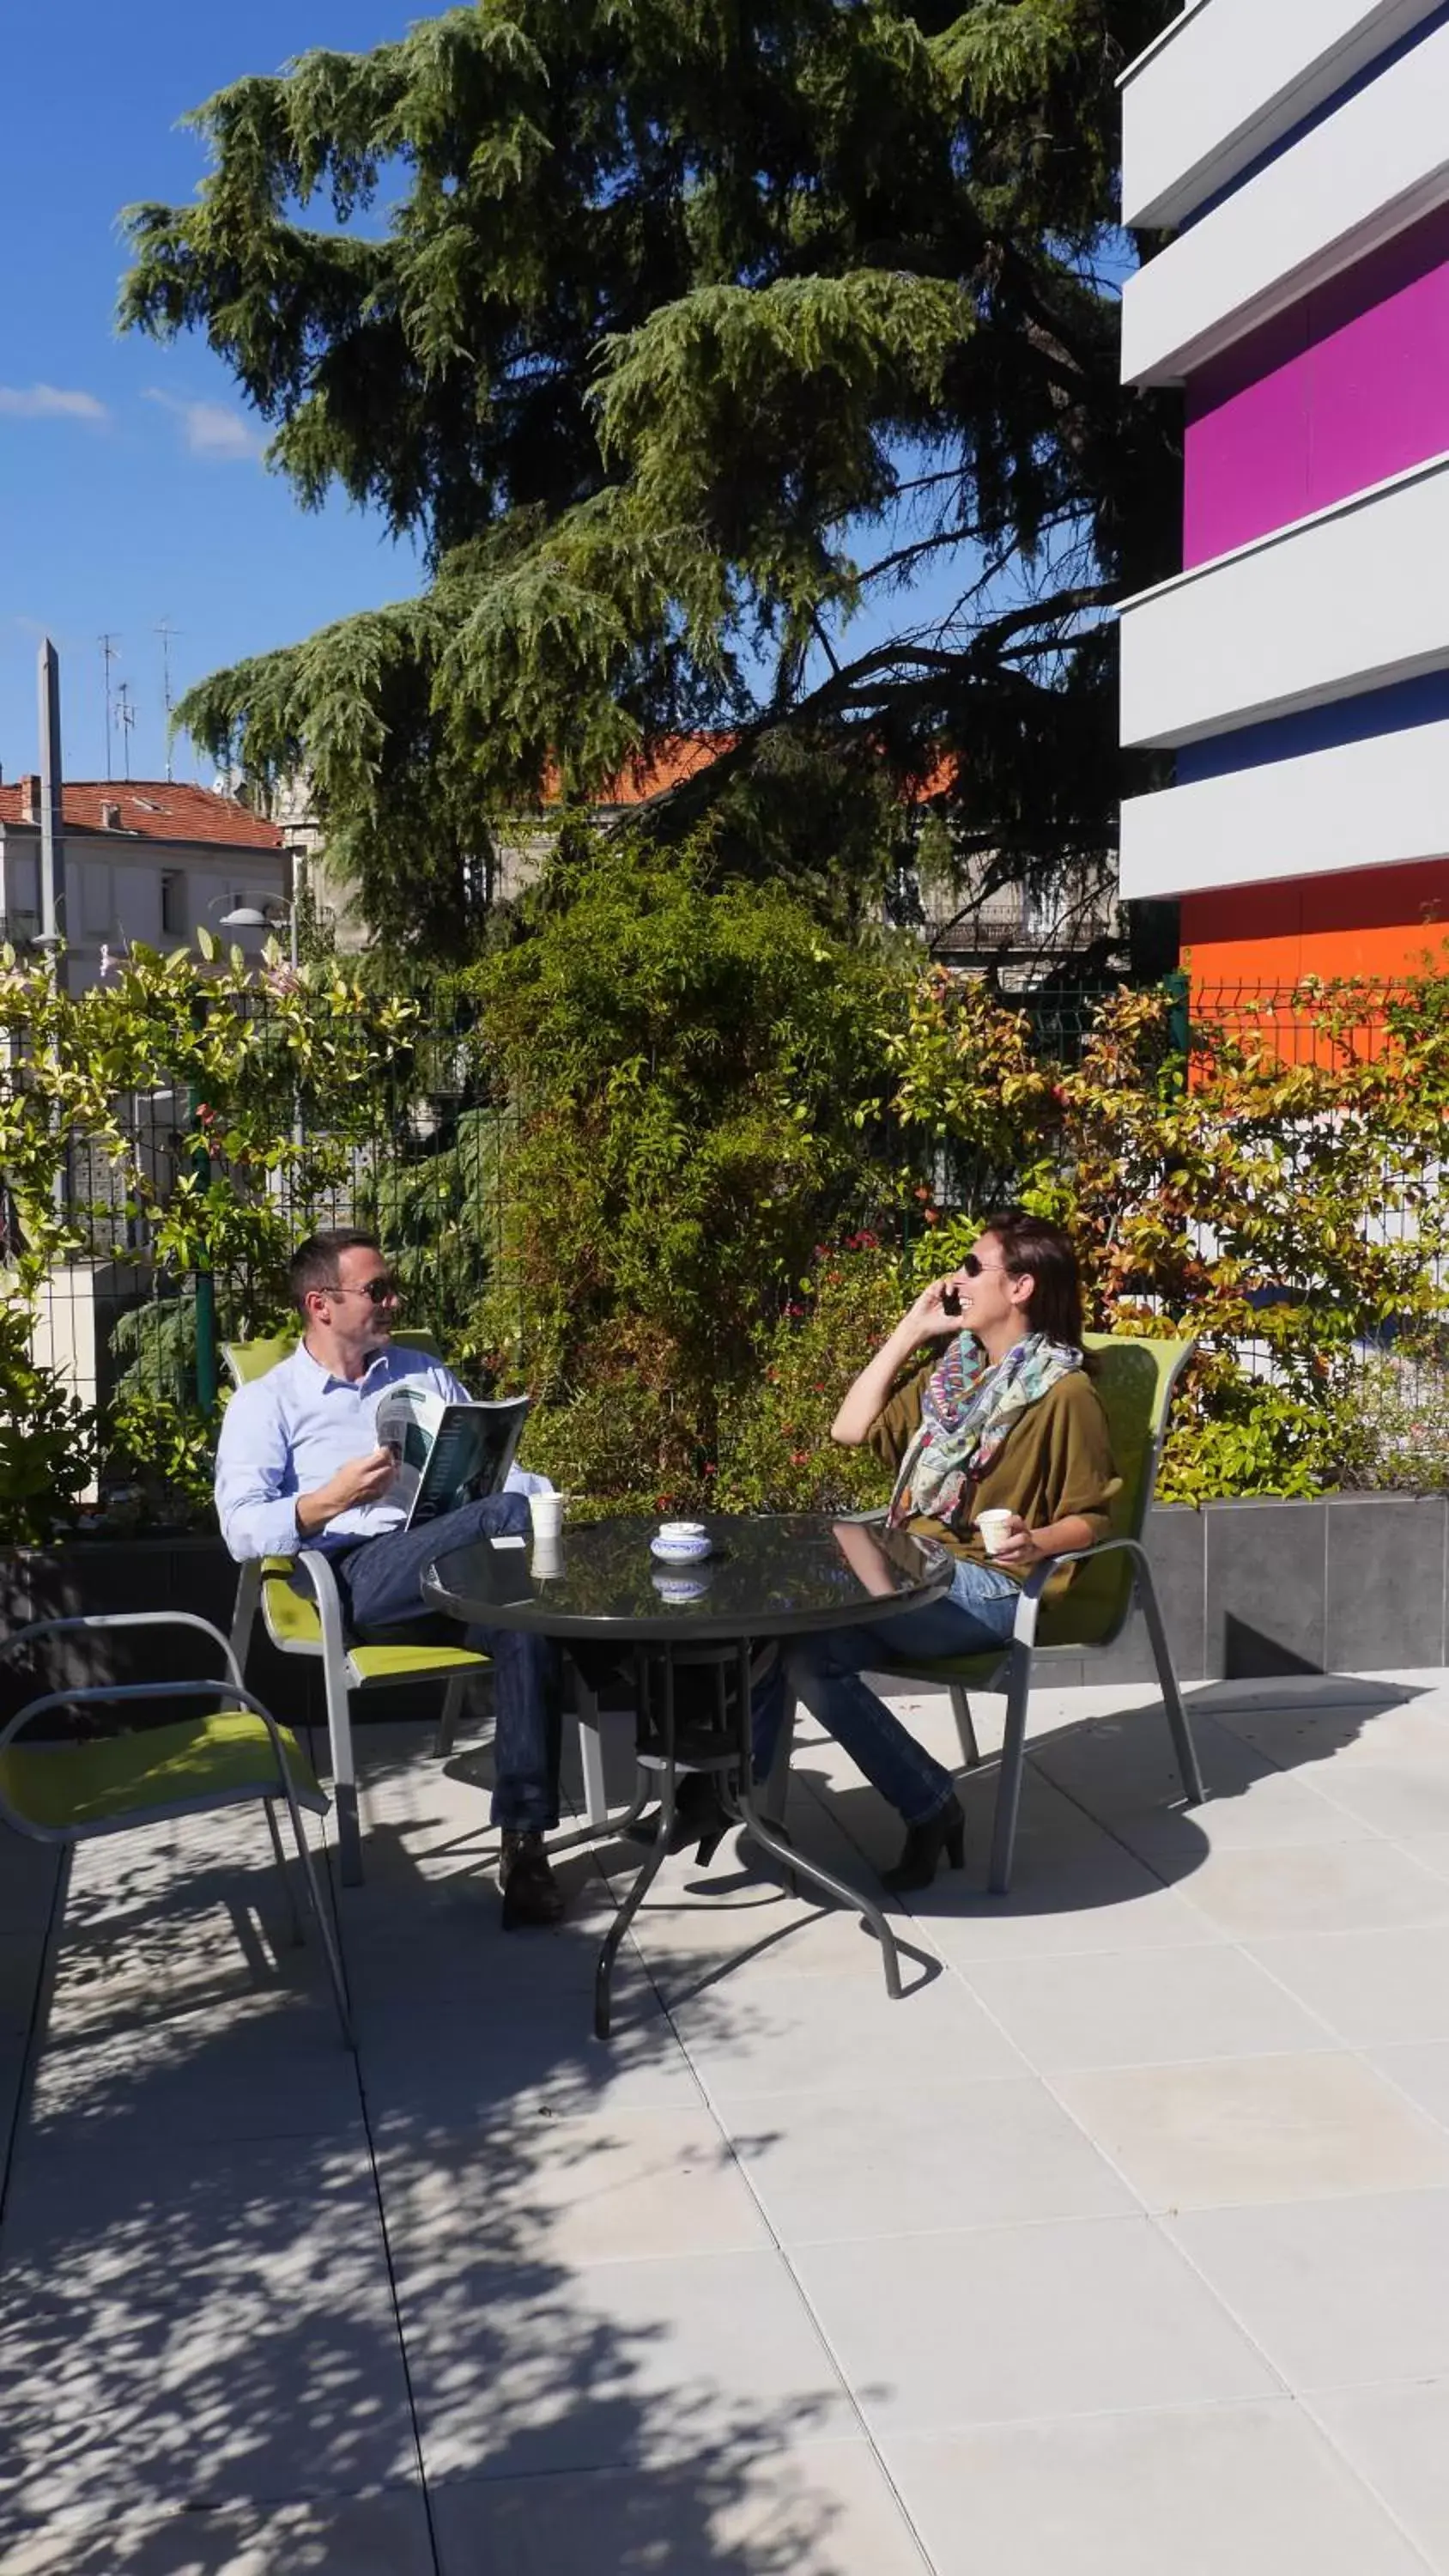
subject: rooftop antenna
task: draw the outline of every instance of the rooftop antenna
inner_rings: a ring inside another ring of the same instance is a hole
[[[118,701],[117,716],[123,754],[125,783],[130,783],[130,738],[136,719],[135,710],[130,701],[130,683],[122,679],[117,685],[116,696]]]
[[[163,680],[163,695],[166,724],[166,752],[165,775],[167,783],[174,783],[173,742],[171,723],[173,701],[171,683],[169,646],[171,639],[182,631],[175,628],[168,619],[163,618],[155,630],[161,641]]]
[[[113,727],[111,667],[118,658],[117,646],[118,638],[112,633],[103,633],[99,639],[103,665],[105,693],[105,776],[108,783],[113,779],[112,735]]]

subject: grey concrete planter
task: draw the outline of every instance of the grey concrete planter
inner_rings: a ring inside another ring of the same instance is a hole
[[[1432,1668],[1449,1662],[1449,1495],[1353,1494],[1310,1502],[1224,1501],[1194,1511],[1172,1507],[1152,1514],[1149,1538],[1180,1679],[1259,1678],[1298,1671]],[[229,1629],[236,1573],[218,1538],[201,1536],[81,1541],[47,1551],[0,1550],[0,1635],[37,1618],[123,1608],[188,1608]],[[294,1723],[323,1722],[319,1669],[309,1660],[281,1657],[259,1637],[253,1681],[279,1717]],[[1154,1674],[1139,1613],[1111,1652],[1053,1665],[1059,1681],[1151,1681]],[[189,1658],[183,1632],[161,1639],[106,1638],[106,1668],[122,1679],[182,1672]],[[96,1676],[95,1640],[63,1667],[66,1680]],[[359,1714],[398,1715],[399,1700],[386,1693],[359,1703]],[[0,1715],[14,1708],[23,1696],[0,1663]]]

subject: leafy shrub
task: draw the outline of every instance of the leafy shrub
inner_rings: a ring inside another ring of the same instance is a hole
[[[93,1478],[95,1459],[95,1418],[53,1369],[37,1363],[32,1356],[33,1317],[28,1301],[11,1294],[0,1308],[0,1542],[12,1545],[42,1544],[72,1517],[79,1498]]]

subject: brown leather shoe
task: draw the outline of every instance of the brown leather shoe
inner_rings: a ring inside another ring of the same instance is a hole
[[[540,1832],[505,1831],[502,1838],[500,1881],[503,1893],[502,1922],[504,1930],[526,1927],[554,1927],[564,1914],[564,1897],[553,1876]]]

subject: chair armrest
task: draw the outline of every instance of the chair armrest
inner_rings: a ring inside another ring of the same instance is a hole
[[[1128,1536],[1114,1536],[1083,1549],[1067,1550],[1045,1557],[1035,1566],[1022,1587],[1013,1628],[1013,1644],[1034,1645],[1039,1608],[1046,1584],[1057,1568],[1124,1551],[1145,1562],[1146,1552],[1141,1540]]]
[[[242,1676],[230,1641],[213,1623],[194,1613],[170,1610],[84,1614],[32,1623],[0,1640],[0,1658],[29,1643],[47,1636],[70,1632],[142,1627],[183,1627],[206,1634],[221,1650],[230,1687],[242,1693]],[[131,1685],[138,1691],[165,1685]]]
[[[297,1556],[296,1569],[306,1574],[316,1601],[322,1632],[325,1664],[331,1669],[338,1671],[346,1660],[347,1648],[340,1596],[333,1567],[324,1551],[304,1548]]]

